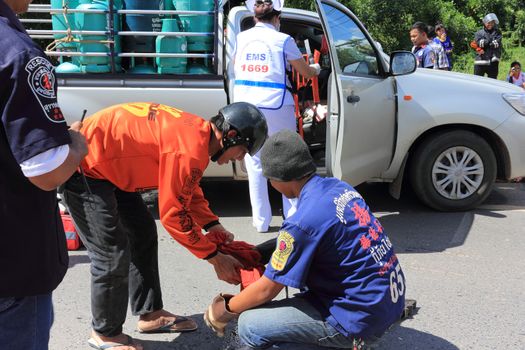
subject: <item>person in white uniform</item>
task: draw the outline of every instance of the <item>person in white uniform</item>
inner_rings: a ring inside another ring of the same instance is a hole
[[[269,136],[283,129],[296,130],[296,122],[294,112],[294,102],[290,89],[291,85],[286,74],[292,67],[304,77],[309,78],[319,74],[321,67],[317,64],[308,65],[292,37],[279,31],[280,25],[280,17],[283,0],[252,0],[246,2],[246,6],[254,12],[255,27],[240,33],[237,37],[234,67],[235,80],[234,89],[234,102],[248,102],[254,104],[262,111],[266,118]],[[252,156],[248,155],[244,158],[248,172],[250,197],[252,209],[253,226],[260,232],[267,232],[272,218],[272,212],[269,200],[267,180],[262,174],[259,153]],[[283,213],[286,219],[295,212],[294,199],[288,199],[283,196]]]

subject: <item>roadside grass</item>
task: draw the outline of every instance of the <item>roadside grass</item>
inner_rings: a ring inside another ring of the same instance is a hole
[[[502,58],[499,65],[499,69],[498,80],[505,80],[510,70],[510,66],[511,62],[515,61],[519,61],[525,70],[525,47],[518,47],[504,47]],[[474,59],[475,55],[472,49],[472,51],[462,55],[457,56],[453,56],[454,61],[453,64],[453,71],[460,72],[468,74],[473,74],[474,70]]]

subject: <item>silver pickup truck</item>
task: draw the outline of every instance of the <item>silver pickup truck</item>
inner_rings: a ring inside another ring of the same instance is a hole
[[[389,182],[392,196],[399,197],[404,179],[409,182],[419,198],[430,207],[446,211],[466,210],[477,206],[488,196],[496,179],[509,179],[525,175],[525,92],[518,87],[505,82],[452,72],[416,68],[415,57],[407,52],[395,52],[387,56],[351,11],[336,1],[316,0],[317,13],[297,9],[283,8],[281,30],[293,36],[298,43],[307,41],[312,50],[320,50],[324,39],[329,49],[322,59],[323,72],[319,80],[321,98],[328,104],[328,116],[324,122],[305,126],[316,134],[309,142],[321,173],[340,178],[354,185],[366,182]],[[201,14],[214,17],[213,32],[201,34],[213,38],[213,52],[207,54],[212,70],[205,74],[62,73],[58,74],[60,104],[69,122],[80,117],[83,109],[87,109],[89,114],[111,105],[125,102],[150,101],[171,105],[207,118],[212,116],[232,99],[233,83],[232,55],[237,34],[253,25],[252,15],[245,6],[230,7],[228,1],[215,1],[213,11]],[[211,177],[247,178],[242,163],[229,166],[211,166],[204,175]],[[165,10],[148,12],[169,15],[200,14],[195,12]],[[182,32],[153,32],[145,35],[171,35],[190,36],[199,34]],[[29,30],[30,35],[43,39],[53,31]],[[46,5],[32,5],[32,11],[45,12]],[[120,51],[116,56],[123,59],[134,55]],[[125,30],[113,30],[112,35],[125,36]],[[53,51],[48,54],[55,56],[71,54]],[[203,56],[187,52],[188,59]],[[119,16],[126,15],[126,10],[117,10]]]

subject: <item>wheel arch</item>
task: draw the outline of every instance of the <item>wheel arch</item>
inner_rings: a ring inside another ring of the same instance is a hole
[[[466,124],[446,124],[444,125],[439,125],[424,132],[413,142],[408,151],[408,159],[403,170],[404,175],[407,175],[406,171],[409,169],[412,161],[415,150],[427,139],[437,134],[443,134],[450,131],[463,130],[472,132],[485,139],[493,151],[497,162],[497,179],[508,179],[510,175],[510,156],[507,148],[499,136],[491,130],[478,125]]]

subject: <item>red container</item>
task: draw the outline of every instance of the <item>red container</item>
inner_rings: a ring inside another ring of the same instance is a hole
[[[72,219],[70,215],[66,214],[61,214],[61,217],[66,237],[67,247],[68,250],[75,250],[79,249],[82,243],[75,227]]]

